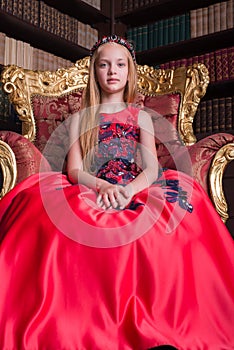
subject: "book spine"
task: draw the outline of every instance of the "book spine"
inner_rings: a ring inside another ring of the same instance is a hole
[[[210,72],[209,70],[210,76],[210,82],[212,83],[216,81],[216,76],[215,61],[215,52],[211,52],[210,54],[209,52],[210,60]]]
[[[214,33],[215,29],[214,18],[214,7],[215,6],[211,5],[209,6],[208,7],[208,33],[210,34]]]
[[[218,102],[219,118],[219,131],[224,131],[225,129],[225,122],[226,124],[225,119],[225,99],[223,96],[221,99],[220,97]]]
[[[221,30],[226,30],[227,28],[227,1],[223,2],[221,2],[220,5],[220,30],[223,31]]]
[[[158,22],[154,22],[153,25],[153,47],[155,47],[155,48],[159,46],[160,46],[160,42],[159,38],[160,40],[159,33],[159,22],[157,21]]]
[[[164,20],[163,21],[163,45],[168,45],[169,39],[169,20],[168,18]]]
[[[142,51],[144,51],[148,49],[148,34],[149,36],[148,29],[148,25],[144,25],[143,27],[142,25]]]
[[[155,47],[154,44],[154,24],[152,23],[151,22],[148,26],[148,48],[151,49]]]
[[[228,62],[228,71],[229,79],[234,79],[234,46],[227,48]]]
[[[190,24],[191,38],[196,38],[197,36],[197,18],[196,20],[197,14],[197,10],[191,10],[190,13]],[[182,38],[181,40],[183,40]]]
[[[234,124],[232,124],[232,97],[226,97],[225,100],[225,130],[229,130],[234,129]]]
[[[206,130],[208,133],[212,133],[212,99],[211,101],[210,99],[206,101]]]
[[[163,32],[163,28],[164,30],[163,25],[163,20],[159,20],[161,21],[158,21],[158,45],[159,47],[163,45],[163,35],[164,37]]]
[[[209,31],[208,26],[208,7],[204,7],[202,10],[202,21],[203,35],[207,35]]]
[[[183,14],[179,16],[179,39],[180,41],[184,41],[186,38],[186,18],[185,14]],[[196,35],[196,21],[193,21],[192,23],[192,19],[190,20],[191,24],[190,25],[191,37],[196,37],[193,35]],[[194,26],[195,24],[195,28]]]
[[[222,80],[224,81],[229,79],[229,75],[228,58],[228,53],[227,48],[223,48],[225,49],[221,49],[221,53],[222,67]]]
[[[203,10],[204,9],[200,8],[196,10],[197,14],[196,19],[196,23],[197,37],[199,37],[203,35]]]
[[[3,66],[4,62],[5,48],[5,39],[6,35],[5,34],[0,32],[0,64],[2,64]]]
[[[201,101],[200,104],[201,105],[200,108],[200,132],[202,133],[206,133],[207,129],[206,131],[206,101]]]
[[[185,40],[187,40],[191,38],[190,23],[190,15],[188,11],[185,15]]]
[[[194,130],[195,134],[199,134],[201,131],[200,126],[201,120],[200,116],[201,118],[201,104],[199,104],[197,108],[197,109],[194,119],[193,123],[194,127]]]
[[[217,32],[221,30],[221,25],[220,21],[221,17],[220,12],[220,3],[215,3],[214,6],[214,31]]]
[[[175,16],[174,19],[174,42],[180,42],[178,41],[182,40],[184,39],[180,39],[180,20],[179,16]]]
[[[174,43],[174,17],[170,17],[168,20],[168,44],[170,44]]]
[[[229,0],[228,2],[227,0],[227,29],[233,28],[234,24],[234,20],[233,16],[234,12],[233,3],[234,1],[233,0]]]
[[[218,132],[219,128],[219,102],[218,98],[213,98],[212,101],[212,132]]]
[[[215,75],[215,81],[222,81],[222,68],[223,70],[222,63],[222,56],[221,51],[222,53],[221,48],[220,50],[216,50],[215,53],[215,70],[216,74]]]

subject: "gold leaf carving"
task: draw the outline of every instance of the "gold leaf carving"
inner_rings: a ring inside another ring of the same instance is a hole
[[[2,198],[9,190],[13,188],[16,182],[17,173],[16,162],[15,156],[12,150],[8,144],[1,140],[0,141],[0,155],[1,153],[0,161],[0,165],[2,170],[3,178],[3,187],[0,193],[0,198]]]

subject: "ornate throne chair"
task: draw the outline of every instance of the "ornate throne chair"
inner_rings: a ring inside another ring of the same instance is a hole
[[[217,211],[225,223],[228,217],[228,208],[223,189],[222,180],[225,169],[228,163],[234,159],[234,136],[226,133],[215,134],[196,142],[196,138],[193,132],[193,119],[200,100],[206,92],[209,81],[208,69],[202,64],[194,64],[193,66],[164,70],[157,69],[147,66],[137,66],[138,74],[138,94],[136,104],[152,113],[156,134],[155,140],[160,164],[164,167],[175,168],[179,165],[182,171],[189,172],[203,187],[210,197]],[[14,185],[30,175],[39,171],[42,160],[45,169],[60,170],[60,165],[56,164],[57,159],[56,155],[52,160],[45,152],[45,147],[55,129],[66,120],[69,115],[79,110],[83,91],[87,83],[88,74],[89,58],[85,58],[77,61],[75,65],[67,69],[59,69],[55,72],[45,71],[31,71],[12,65],[6,66],[2,73],[3,89],[8,95],[22,123],[22,135],[6,131],[0,131],[0,163],[3,180],[2,181],[1,197],[7,193]],[[62,150],[66,149],[67,129],[64,134],[53,142],[54,154],[61,155]],[[186,163],[184,156],[185,151],[189,155],[190,163]],[[167,127],[160,122],[159,115],[167,121]]]

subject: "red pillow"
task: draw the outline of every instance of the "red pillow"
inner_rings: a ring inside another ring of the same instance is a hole
[[[53,170],[58,171],[62,170],[65,166],[63,164],[68,148],[69,135],[67,125],[65,122],[68,116],[80,110],[82,91],[73,92],[73,93],[58,97],[50,97],[39,95],[33,96],[31,100],[36,126],[36,138],[34,143],[39,150],[44,154],[50,163]],[[61,126],[60,129],[56,127]],[[54,132],[56,128],[56,132]]]
[[[179,93],[171,93],[169,94],[159,95],[151,97],[146,97],[144,101],[144,106],[147,112],[152,115],[152,119],[154,127],[155,138],[155,142],[157,150],[158,158],[160,163],[163,167],[172,166],[172,161],[173,156],[178,150],[182,144],[177,130],[181,96]]]

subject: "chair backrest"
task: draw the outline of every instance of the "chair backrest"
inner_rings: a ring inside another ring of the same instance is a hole
[[[71,114],[79,110],[83,91],[88,81],[89,57],[86,57],[77,61],[72,67],[65,69],[59,69],[53,72],[49,71],[37,71],[27,70],[14,65],[7,66],[3,69],[2,76],[3,89],[9,96],[11,102],[14,106],[19,118],[22,122],[22,134],[31,141],[33,141],[40,151],[42,152],[48,139],[54,130]],[[193,132],[193,119],[197,109],[200,100],[205,94],[209,81],[209,76],[207,68],[202,64],[195,64],[191,66],[165,70],[159,69],[155,69],[146,65],[137,65],[138,83],[138,94],[135,102],[140,106],[154,111],[163,116],[170,122],[173,127],[171,133],[167,133],[167,138],[160,136],[156,142],[160,158],[165,152],[165,144],[181,142],[185,145],[190,145],[197,142]],[[154,115],[153,120],[157,126],[157,132],[159,132],[158,121]],[[165,132],[162,127],[161,135]],[[58,145],[59,149],[64,146]]]

